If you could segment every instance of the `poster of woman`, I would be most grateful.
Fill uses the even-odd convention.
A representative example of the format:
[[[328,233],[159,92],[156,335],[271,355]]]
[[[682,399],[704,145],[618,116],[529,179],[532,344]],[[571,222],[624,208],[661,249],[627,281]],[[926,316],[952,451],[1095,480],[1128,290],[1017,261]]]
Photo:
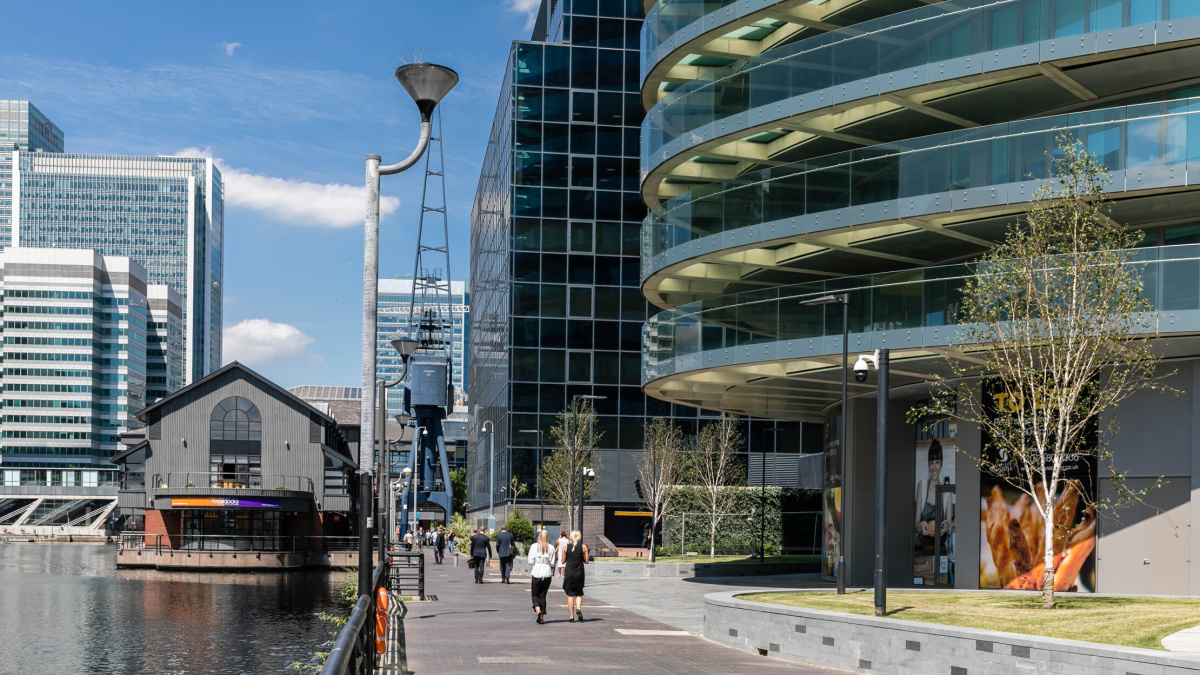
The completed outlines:
[[[917,437],[915,449],[915,490],[913,516],[913,583],[920,585],[953,585],[954,576],[955,462],[957,438],[957,425],[955,420],[946,418],[925,419],[917,425]]]

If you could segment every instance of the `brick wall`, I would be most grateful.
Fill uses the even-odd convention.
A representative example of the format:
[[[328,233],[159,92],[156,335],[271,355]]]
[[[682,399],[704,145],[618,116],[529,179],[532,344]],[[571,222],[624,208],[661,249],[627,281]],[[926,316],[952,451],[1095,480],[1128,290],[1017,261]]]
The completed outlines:
[[[158,535],[179,535],[181,531],[181,514],[177,512],[152,509],[146,509],[144,520],[145,546],[154,546],[158,541]],[[164,546],[168,546],[168,540],[164,537],[162,542]]]

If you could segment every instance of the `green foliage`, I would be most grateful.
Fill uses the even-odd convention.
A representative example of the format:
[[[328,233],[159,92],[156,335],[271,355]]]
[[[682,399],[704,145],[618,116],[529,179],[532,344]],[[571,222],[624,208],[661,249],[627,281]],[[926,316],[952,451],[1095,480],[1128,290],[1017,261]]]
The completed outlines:
[[[463,514],[457,513],[453,513],[449,527],[450,531],[454,532],[461,546],[471,535],[471,525]]]
[[[450,478],[452,495],[452,517],[460,514],[465,517],[466,509],[467,477],[467,472],[465,468],[460,468],[450,471]]]
[[[526,544],[532,543],[536,537],[536,532],[532,523],[523,516],[518,509],[514,509],[513,516],[504,524],[508,531],[512,533],[516,541]]]
[[[323,612],[317,616],[321,622],[334,626],[327,641],[319,645],[308,661],[294,661],[287,666],[286,670],[315,675],[321,673],[332,648],[341,630],[349,620],[349,614],[342,615]],[[350,608],[358,601],[357,570],[346,568],[342,568],[345,576],[338,585],[338,598]]]

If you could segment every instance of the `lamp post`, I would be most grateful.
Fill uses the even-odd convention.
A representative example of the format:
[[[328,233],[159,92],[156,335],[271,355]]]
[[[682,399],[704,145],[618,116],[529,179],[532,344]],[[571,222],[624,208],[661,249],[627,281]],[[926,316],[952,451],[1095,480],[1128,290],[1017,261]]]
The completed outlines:
[[[761,455],[760,479],[761,483],[760,510],[760,562],[765,562],[765,538],[766,504],[765,461],[766,457],[765,440],[764,434],[764,446]],[[778,478],[778,464],[777,453],[778,431],[783,430],[779,427],[764,428],[764,432],[769,431],[773,432],[773,450],[775,454],[775,477]],[[782,503],[780,504],[781,518],[781,533],[782,531]]]
[[[537,481],[536,495],[539,501],[540,507],[540,519],[541,527],[543,530],[545,526],[544,507],[544,501],[540,493],[542,478],[542,457],[543,439],[544,431],[541,429],[521,429],[518,433],[532,433],[538,435]]]
[[[800,305],[816,305],[836,303],[842,304],[842,353],[840,435],[839,442],[841,494],[840,498],[841,530],[838,540],[838,555],[836,567],[837,593],[844,594],[846,589],[846,578],[844,552],[848,520],[846,519],[847,508],[848,481],[846,472],[848,448],[846,435],[848,411],[848,317],[849,297],[847,292],[801,301]]]
[[[578,504],[579,514],[579,526],[574,529],[578,529],[582,536],[582,514],[584,499],[585,478],[595,478],[595,471],[589,467],[580,467],[579,484],[579,500]]]
[[[385,473],[390,476],[390,462],[385,463],[384,457],[387,452],[386,427],[386,390],[401,384],[406,378],[409,360],[417,345],[416,341],[406,337],[398,337],[390,341],[393,347],[402,358],[403,368],[401,375],[394,381],[379,380],[377,393],[375,422],[377,426],[376,432],[379,448],[376,464],[378,468],[377,484],[377,493],[380,501],[378,531],[379,551],[387,550],[390,531],[394,524],[393,512],[394,508],[391,504],[384,506],[382,500],[386,498],[391,501],[390,481],[385,477]],[[408,414],[396,415],[398,421],[403,418],[401,425],[407,424]],[[388,470],[384,471],[386,465]]]
[[[371,592],[371,544],[370,530],[373,523],[368,515],[372,504],[371,454],[374,449],[374,432],[378,282],[379,187],[380,176],[398,174],[414,166],[428,147],[431,131],[431,116],[438,103],[458,82],[458,74],[447,68],[427,63],[413,63],[396,68],[395,78],[415,102],[421,116],[420,136],[416,147],[408,158],[396,164],[381,167],[381,156],[372,154],[366,157],[362,347],[362,400],[360,404],[359,493],[359,595]]]
[[[494,497],[495,493],[494,476],[494,463],[495,457],[494,434],[494,422],[491,420],[487,420],[480,426],[483,431],[485,427],[489,435],[489,497],[488,528],[489,532],[494,529]]]
[[[887,439],[887,417],[889,377],[889,348],[877,349],[872,355],[860,355],[854,367],[856,380],[865,382],[869,365],[873,365],[878,371],[877,444],[876,473],[876,499],[874,593],[875,616],[884,616],[886,612],[886,572],[885,568],[886,522],[886,461]]]
[[[606,396],[586,394],[577,394],[572,397],[571,408],[571,417],[576,419],[576,424],[575,433],[578,433],[578,409],[577,402],[580,400],[602,400],[607,398]],[[572,444],[571,451],[571,474],[573,478],[576,471],[577,450],[574,446],[574,435],[567,435]],[[581,526],[583,518],[582,510],[583,498],[582,488],[583,482],[581,478],[580,482],[581,490],[579,496],[579,506],[578,515],[579,525]],[[570,522],[571,530],[579,529],[581,531],[581,527],[576,527],[575,517],[572,517]]]

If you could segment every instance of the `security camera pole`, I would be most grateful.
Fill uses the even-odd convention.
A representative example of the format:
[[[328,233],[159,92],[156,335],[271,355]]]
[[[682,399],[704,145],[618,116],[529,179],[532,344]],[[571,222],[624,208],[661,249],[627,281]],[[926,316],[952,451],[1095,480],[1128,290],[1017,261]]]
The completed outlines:
[[[876,490],[875,557],[874,580],[874,607],[876,616],[884,616],[886,612],[886,573],[885,569],[886,521],[886,472],[887,422],[889,366],[889,349],[884,348],[875,351],[873,355],[861,355],[855,365],[855,379],[861,382],[867,380],[868,364],[875,366],[879,373],[878,380]]]

